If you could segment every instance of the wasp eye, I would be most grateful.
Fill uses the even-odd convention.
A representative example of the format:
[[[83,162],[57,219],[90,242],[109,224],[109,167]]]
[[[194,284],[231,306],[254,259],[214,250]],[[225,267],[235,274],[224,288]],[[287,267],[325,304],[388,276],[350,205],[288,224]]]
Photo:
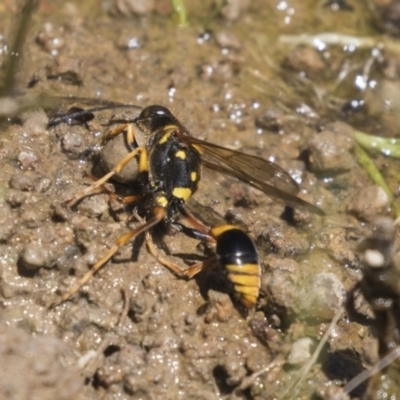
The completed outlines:
[[[167,125],[178,122],[176,118],[172,114],[169,109],[163,106],[159,105],[152,105],[143,109],[143,110],[138,117],[135,122],[142,126],[143,126],[152,131],[157,130],[166,126]]]
[[[143,109],[143,110],[139,116],[138,119],[151,118],[157,118],[164,117],[172,119],[170,120],[175,120],[175,118],[172,114],[169,109],[163,106],[159,105],[152,105]]]

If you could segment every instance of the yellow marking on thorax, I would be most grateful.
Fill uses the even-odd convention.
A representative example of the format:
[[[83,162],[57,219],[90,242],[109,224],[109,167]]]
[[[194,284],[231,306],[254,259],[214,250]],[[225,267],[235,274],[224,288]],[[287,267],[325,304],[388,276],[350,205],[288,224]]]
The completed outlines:
[[[197,178],[197,174],[194,170],[192,173],[191,171],[190,178],[192,182],[196,182]]]
[[[189,188],[181,187],[177,187],[173,189],[172,193],[174,197],[181,199],[185,201],[189,199],[190,198],[192,194],[192,190]]]
[[[175,157],[179,158],[183,160],[187,159],[186,158],[186,153],[182,150],[180,150],[175,153]]]
[[[165,196],[161,196],[157,198],[156,203],[160,206],[164,208],[166,208],[168,205],[168,201],[166,197]]]
[[[158,144],[162,144],[168,141],[168,140],[172,134],[174,132],[170,131],[166,131],[168,132],[166,133],[162,136],[158,142]]]
[[[172,125],[168,125],[163,128],[162,127],[163,134],[160,139],[159,138],[158,144],[162,144],[168,141],[172,134],[178,129],[176,125],[170,124]]]

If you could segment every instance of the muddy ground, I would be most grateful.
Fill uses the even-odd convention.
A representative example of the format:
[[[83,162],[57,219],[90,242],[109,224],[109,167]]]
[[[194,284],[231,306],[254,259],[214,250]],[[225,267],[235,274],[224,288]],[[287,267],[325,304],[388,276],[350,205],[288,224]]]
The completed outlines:
[[[298,35],[335,31],[379,41],[387,20],[380,9],[365,7],[364,1],[341,2],[233,0],[219,10],[214,2],[189,2],[187,27],[181,27],[169,1],[53,1],[41,0],[33,14],[8,96],[24,103],[28,94],[35,106],[17,110],[2,122],[0,155],[2,170],[0,181],[0,399],[206,399],[234,398],[253,399],[298,398],[344,399],[361,397],[367,391],[364,383],[347,397],[340,387],[379,358],[376,340],[368,325],[355,322],[344,314],[333,328],[323,351],[295,393],[290,389],[353,286],[361,277],[361,259],[356,250],[358,242],[370,233],[372,220],[378,215],[391,215],[388,198],[355,160],[353,127],[388,136],[396,135],[396,121],[349,110],[348,100],[365,98],[359,77],[397,85],[398,55],[393,41],[391,53],[383,51],[371,61],[372,48],[333,42],[317,50]],[[231,294],[222,271],[215,267],[188,281],[177,278],[153,259],[141,238],[126,246],[70,300],[50,310],[49,306],[92,266],[121,235],[138,224],[132,217],[134,207],[122,206],[104,193],[88,197],[72,208],[62,203],[91,183],[85,172],[100,177],[103,173],[99,164],[100,139],[113,112],[99,112],[88,124],[61,124],[48,128],[49,115],[69,109],[68,95],[90,98],[93,107],[100,99],[141,105],[162,104],[170,108],[195,137],[272,160],[288,171],[301,185],[301,197],[325,210],[326,218],[298,210],[294,213],[247,185],[217,173],[205,172],[196,200],[229,221],[246,228],[258,247],[262,270],[261,292],[255,309],[246,312]],[[164,253],[183,268],[204,258],[210,251],[180,233],[162,236]],[[11,0],[0,3],[0,62],[5,65],[20,16],[20,4]],[[396,161],[378,156],[377,164],[384,173],[395,196],[398,192]],[[379,388],[370,398],[400,393],[383,374],[386,389]],[[120,195],[129,194],[132,187],[113,182],[109,188]],[[356,305],[366,316],[373,316],[362,296]],[[377,104],[385,92],[372,97]],[[52,96],[65,97],[58,102]]]

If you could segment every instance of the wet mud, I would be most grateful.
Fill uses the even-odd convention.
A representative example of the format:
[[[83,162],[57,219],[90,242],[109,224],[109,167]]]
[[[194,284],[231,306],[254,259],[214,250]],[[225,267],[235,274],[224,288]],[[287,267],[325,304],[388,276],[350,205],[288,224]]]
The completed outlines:
[[[334,318],[346,302],[347,295],[362,276],[362,260],[357,245],[370,234],[376,215],[390,215],[390,199],[356,161],[353,128],[378,127],[389,137],[394,135],[395,124],[371,115],[370,121],[356,113],[343,113],[345,104],[360,93],[354,83],[355,72],[361,73],[370,56],[367,49],[350,50],[335,46],[323,49],[281,42],[282,35],[318,34],[350,23],[358,26],[355,36],[378,36],[391,19],[374,6],[361,10],[363,2],[297,2],[252,1],[232,0],[219,9],[212,1],[187,4],[188,26],[183,28],[169,1],[143,1],[67,2],[42,0],[32,15],[10,98],[35,98],[34,104],[10,114],[2,121],[0,141],[0,350],[0,399],[257,399],[302,398],[339,399],[360,398],[367,393],[365,382],[348,395],[341,389],[347,381],[379,359],[378,340],[369,323],[358,323],[344,313],[333,329],[317,361],[295,393],[289,391]],[[112,119],[132,118],[136,110],[114,110],[95,113],[93,121],[47,125],[55,113],[65,113],[71,106],[94,107],[102,100],[141,105],[161,104],[169,108],[195,137],[271,160],[289,172],[301,187],[300,197],[324,209],[325,218],[300,210],[293,211],[246,184],[213,171],[205,171],[195,201],[249,232],[258,247],[262,271],[260,296],[254,309],[246,310],[235,298],[223,271],[217,266],[206,270],[191,280],[178,279],[148,253],[143,236],[125,246],[69,300],[51,309],[50,305],[94,265],[121,235],[138,226],[134,205],[124,205],[109,196],[109,191],[123,197],[136,192],[135,183],[109,181],[106,192],[89,195],[70,208],[65,202],[104,174],[104,164],[118,162],[118,152],[101,164],[101,139]],[[213,254],[213,249],[177,232],[152,231],[159,253],[185,268]],[[9,1],[0,6],[0,63],[5,66],[21,4]],[[387,174],[390,187],[397,196],[396,161],[377,156],[376,163]],[[357,296],[356,309],[371,320],[375,315],[365,298]],[[370,72],[377,79],[388,73],[388,69]],[[92,99],[87,102],[67,99],[71,96]],[[382,377],[395,382],[399,374]],[[387,59],[397,63],[396,53]]]

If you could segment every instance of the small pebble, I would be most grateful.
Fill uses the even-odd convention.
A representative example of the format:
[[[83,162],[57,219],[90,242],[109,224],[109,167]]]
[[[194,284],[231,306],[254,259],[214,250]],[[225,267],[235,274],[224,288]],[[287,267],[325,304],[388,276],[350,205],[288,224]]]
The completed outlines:
[[[117,12],[123,15],[128,17],[133,15],[140,16],[144,16],[150,13],[154,10],[155,4],[155,0],[117,0],[115,5]]]
[[[11,189],[8,189],[5,195],[5,199],[6,201],[11,207],[15,208],[21,206],[24,202],[26,198],[26,193],[23,192],[19,190],[13,189],[9,188]]]
[[[84,215],[88,216],[90,218],[96,218],[100,216],[108,211],[108,195],[96,195],[95,196],[87,197],[82,200],[78,207],[79,211]]]
[[[354,140],[353,135],[349,135],[346,124],[341,124],[343,129],[340,129],[340,126],[330,126],[325,130],[319,133],[313,134],[308,143],[310,169],[314,172],[327,173],[338,173],[350,170],[355,166],[354,156],[350,152],[354,145]]]
[[[215,38],[218,44],[221,48],[230,48],[238,50],[242,47],[241,46],[239,39],[232,33],[228,31],[220,31],[222,32],[218,32],[215,36]]]
[[[212,290],[208,291],[209,302],[206,314],[205,315],[205,320],[208,324],[214,321],[222,322],[226,322],[232,317],[234,310],[232,302],[228,294],[223,293]]]
[[[33,169],[34,167],[33,163],[34,165],[39,159],[38,157],[33,151],[29,150],[23,150],[25,151],[21,151],[17,156],[17,159],[20,166],[22,170]]]
[[[123,157],[127,155],[132,149],[127,145],[126,136],[124,133],[122,133],[107,141],[107,142],[103,147],[100,154],[100,158],[102,166],[106,172],[110,171],[121,161]],[[138,169],[138,163],[136,157],[129,162],[125,166],[119,173],[114,175],[113,179],[123,183],[129,183],[137,180],[139,174]]]
[[[299,311],[303,316],[324,321],[330,321],[338,310],[343,305],[346,298],[346,291],[342,283],[334,273],[328,272],[322,272],[313,276],[298,292],[298,299]]]
[[[316,49],[309,47],[305,47],[301,46],[296,48],[290,52],[288,56],[286,61],[289,66],[294,70],[304,72],[308,75],[314,75],[321,72],[325,69],[325,65],[320,54]]]
[[[372,185],[357,190],[356,192],[350,200],[346,208],[347,212],[354,214],[358,219],[369,221],[373,221],[377,215],[383,215],[387,213],[390,205],[389,199],[385,191],[380,186]]]
[[[17,189],[23,191],[37,192],[42,193],[46,192],[50,188],[52,181],[48,178],[44,177],[34,171],[29,170],[25,171],[19,171],[13,174],[10,179],[9,184],[10,188]]]
[[[21,253],[20,258],[21,263],[24,269],[28,271],[34,271],[42,267],[49,267],[49,264],[52,260],[48,250],[44,249],[39,243],[29,243],[23,250]]]
[[[63,151],[65,152],[70,159],[75,159],[79,157],[86,148],[85,142],[83,138],[80,134],[73,132],[67,132],[63,138],[61,142]]]
[[[312,339],[308,337],[305,337],[300,339],[293,343],[288,357],[287,362],[291,365],[298,366],[303,364],[308,361],[311,357],[312,353],[312,349],[314,345],[314,343]]]

